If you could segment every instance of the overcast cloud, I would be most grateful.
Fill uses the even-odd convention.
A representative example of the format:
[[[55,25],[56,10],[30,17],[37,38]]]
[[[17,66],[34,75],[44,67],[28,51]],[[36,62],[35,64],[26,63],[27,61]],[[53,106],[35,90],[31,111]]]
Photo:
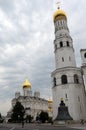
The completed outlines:
[[[22,85],[24,81],[28,78],[32,85],[32,91],[40,91],[41,95],[42,98],[46,97],[47,99],[52,95],[51,86],[52,88],[51,81],[51,72],[55,69],[54,56],[54,46],[53,48],[54,33],[53,14],[56,10],[57,9],[56,4],[57,0],[30,0],[32,1],[26,0],[0,0],[0,111],[1,113],[6,115],[6,112],[10,109],[11,105],[11,99],[14,98],[14,95],[16,91],[21,91],[22,94]],[[86,1],[84,0],[80,1],[78,0],[74,1],[76,0],[69,1],[71,0],[64,0],[66,1],[62,1],[62,9],[67,13],[68,21],[68,26],[70,30],[70,33],[73,39],[77,64],[77,66],[81,66],[81,61],[80,54],[79,52],[81,48],[86,48],[85,41],[86,43],[86,20],[85,16],[86,12]]]

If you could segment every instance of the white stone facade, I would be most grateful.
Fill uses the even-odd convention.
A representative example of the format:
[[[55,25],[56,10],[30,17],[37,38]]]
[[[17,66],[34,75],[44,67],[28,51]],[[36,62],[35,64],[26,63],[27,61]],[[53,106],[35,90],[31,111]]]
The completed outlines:
[[[37,114],[38,114],[42,111],[47,111],[48,113],[48,100],[47,100],[39,97],[37,96],[41,94],[39,92],[35,92],[36,96],[35,95],[33,96],[34,95],[24,96],[20,96],[22,95],[17,96],[17,99],[16,96],[13,100],[12,98],[12,107],[14,107],[17,101],[21,102],[21,103],[24,107],[26,115],[30,115],[33,116],[34,120],[36,119]]]
[[[82,67],[81,65],[83,77],[85,88],[86,90],[86,49],[81,49],[80,51],[81,53],[82,65]]]
[[[53,93],[53,115],[55,120],[57,113],[57,112],[61,98],[63,98],[66,105],[67,107],[68,105],[69,112],[71,116],[74,120],[78,120],[84,118],[85,120],[85,92],[84,94],[85,90],[83,84],[82,76],[81,74],[81,70],[78,68],[62,68],[64,69],[57,70],[52,73],[52,76],[56,77],[56,82],[57,80],[56,84],[57,82],[56,86],[54,86],[52,87]],[[67,80],[67,84],[65,84],[65,85],[61,83],[61,77],[62,75],[66,75],[68,77]],[[74,76],[76,73],[79,77],[78,76],[79,82],[79,84],[74,83]]]
[[[49,117],[53,118],[52,117],[52,103],[53,101],[51,99],[47,100],[43,98],[40,97],[40,93],[39,91],[35,91],[33,96],[33,93],[32,95],[31,85],[29,81],[27,80],[26,79],[23,85],[23,94],[22,96],[20,92],[16,92],[15,94],[15,98],[13,98],[11,102],[12,104],[12,108],[7,114],[6,120],[7,118],[7,120],[11,118],[12,110],[16,103],[16,102],[20,102],[23,106],[25,110],[25,116],[30,115],[32,116],[35,121],[36,119],[36,118],[40,113],[42,111],[48,112]]]
[[[73,41],[69,33],[69,30],[67,26],[67,19],[65,15],[61,14],[61,15],[59,14],[54,21],[55,29],[55,36],[54,45],[55,61],[56,67],[55,71],[53,71],[51,75],[52,79],[52,85],[53,103],[53,119],[55,119],[58,113],[58,108],[61,100],[63,97],[64,102],[68,108],[70,114],[74,121],[75,120],[86,119],[86,105],[85,98],[86,100],[85,93],[85,89],[83,80],[82,69],[76,67],[75,55],[74,54]],[[57,13],[58,15],[58,12],[62,12],[63,11],[58,11]],[[86,61],[86,59],[84,60],[83,58],[83,61]],[[83,71],[86,72],[86,69]]]

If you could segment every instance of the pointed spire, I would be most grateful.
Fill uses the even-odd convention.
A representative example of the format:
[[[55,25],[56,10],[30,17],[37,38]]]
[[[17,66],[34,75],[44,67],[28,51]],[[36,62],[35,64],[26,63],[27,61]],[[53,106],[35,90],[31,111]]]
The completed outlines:
[[[67,18],[66,15],[65,10],[64,12],[61,8],[60,10],[61,2],[59,1],[55,4],[57,4],[57,10],[54,14],[54,23],[56,19],[58,16],[65,16],[65,20]]]
[[[60,1],[56,3],[57,5],[58,11],[60,8],[61,2]]]

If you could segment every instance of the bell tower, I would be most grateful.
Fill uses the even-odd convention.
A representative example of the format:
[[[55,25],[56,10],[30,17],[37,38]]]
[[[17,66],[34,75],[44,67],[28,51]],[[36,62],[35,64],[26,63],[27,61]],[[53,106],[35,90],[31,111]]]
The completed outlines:
[[[67,67],[71,67],[69,66],[75,67],[76,65],[74,51],[73,45],[73,41],[70,35],[69,30],[67,24],[67,16],[65,12],[58,7],[58,9],[54,14],[54,18],[55,34],[54,46],[55,60],[56,68],[59,69],[57,68]]]
[[[55,119],[58,113],[57,109],[58,111],[59,104],[61,100],[62,99],[63,99],[65,104],[68,108],[70,116],[75,120],[85,119],[86,115],[85,98],[85,90],[83,82],[82,71],[81,73],[81,68],[76,67],[75,54],[74,55],[73,41],[71,36],[69,30],[67,23],[67,14],[61,8],[60,10],[60,6],[58,6],[58,8],[56,12],[55,11],[53,19],[55,30],[55,36],[54,45],[55,63],[55,70],[51,73],[52,81],[52,85],[53,103],[53,119]]]

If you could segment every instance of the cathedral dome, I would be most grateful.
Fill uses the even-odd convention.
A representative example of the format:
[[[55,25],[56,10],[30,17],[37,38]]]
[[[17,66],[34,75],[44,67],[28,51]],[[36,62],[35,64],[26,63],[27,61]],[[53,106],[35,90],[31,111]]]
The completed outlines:
[[[51,98],[50,100],[49,98],[48,103],[52,103],[53,102]]]
[[[23,88],[30,88],[31,90],[31,85],[29,81],[28,82],[27,78],[23,84]]]
[[[54,22],[55,20],[58,16],[65,16],[66,18],[66,14],[65,11],[64,11],[60,9],[58,9],[54,14]]]

